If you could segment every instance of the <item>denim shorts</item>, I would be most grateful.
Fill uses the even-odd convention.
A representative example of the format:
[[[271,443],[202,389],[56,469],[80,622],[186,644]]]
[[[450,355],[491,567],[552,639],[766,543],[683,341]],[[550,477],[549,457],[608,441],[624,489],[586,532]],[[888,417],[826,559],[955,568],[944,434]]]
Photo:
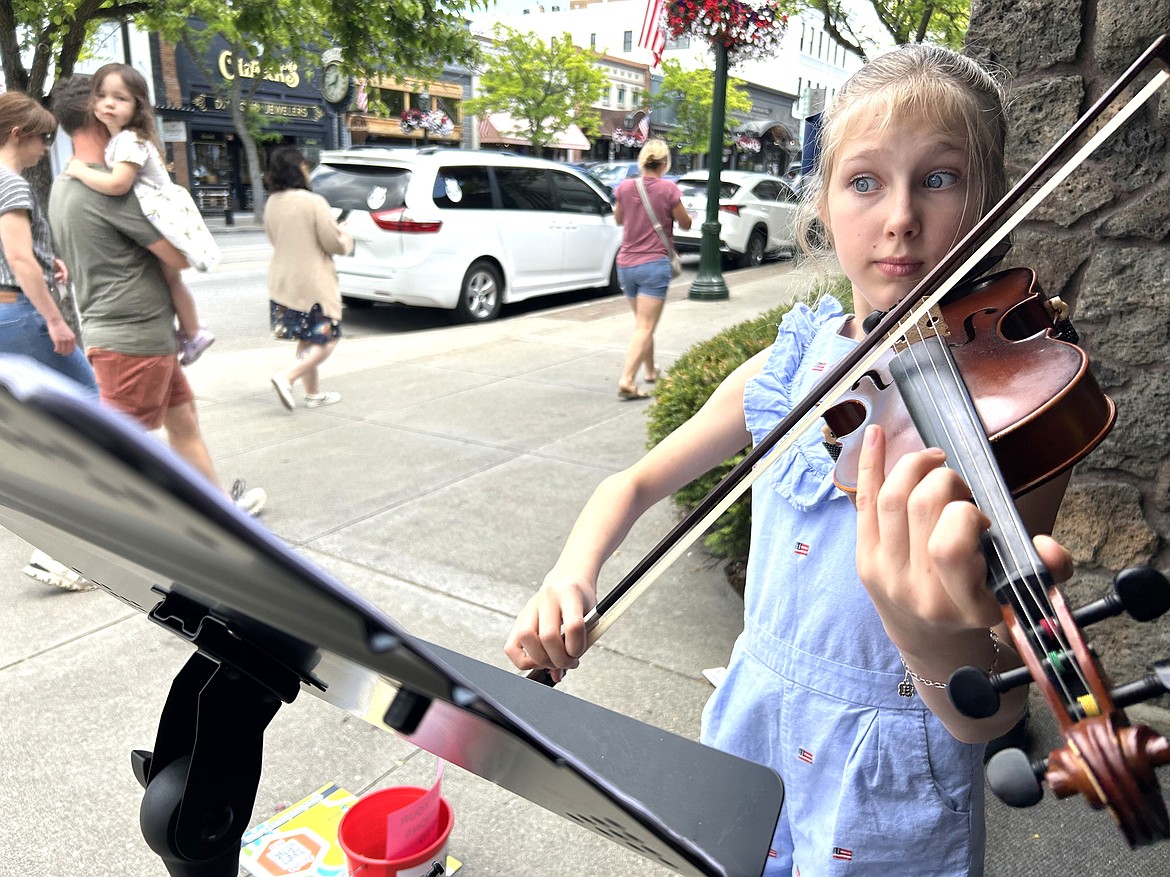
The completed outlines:
[[[662,299],[666,299],[667,289],[671,280],[670,260],[666,257],[657,260],[627,267],[618,266],[618,279],[624,293],[628,298],[634,298],[639,295]]]

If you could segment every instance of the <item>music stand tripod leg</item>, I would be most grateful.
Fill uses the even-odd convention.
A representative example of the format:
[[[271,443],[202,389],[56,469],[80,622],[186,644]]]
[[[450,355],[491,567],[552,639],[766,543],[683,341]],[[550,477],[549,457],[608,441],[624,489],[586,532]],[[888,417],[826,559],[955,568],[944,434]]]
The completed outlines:
[[[273,679],[271,659],[263,659],[259,674],[255,662],[249,668],[246,655],[252,648],[237,640],[234,647],[219,622],[205,616],[191,640],[209,646],[210,655],[202,649],[193,654],[173,682],[161,716],[153,752],[133,751],[132,768],[145,790],[140,810],[140,823],[146,843],[162,859],[171,877],[234,877],[238,874],[241,839],[251,818],[262,768],[263,733],[283,702],[291,702],[299,688],[295,674],[288,670],[285,679]],[[222,659],[223,651],[233,651],[244,666]],[[158,607],[151,617],[170,628],[167,611],[159,618]]]

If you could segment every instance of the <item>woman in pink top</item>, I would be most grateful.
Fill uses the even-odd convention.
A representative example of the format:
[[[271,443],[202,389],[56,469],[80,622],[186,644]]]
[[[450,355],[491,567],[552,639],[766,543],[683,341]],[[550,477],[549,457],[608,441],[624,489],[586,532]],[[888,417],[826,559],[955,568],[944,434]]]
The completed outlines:
[[[672,233],[674,222],[684,229],[691,228],[691,218],[682,205],[678,188],[673,182],[660,179],[671,167],[670,151],[663,140],[653,139],[646,142],[638,154],[641,177],[624,180],[615,191],[615,220],[623,229],[623,240],[617,256],[619,282],[635,316],[635,327],[618,387],[618,399],[625,400],[648,398],[648,394],[636,386],[636,376],[639,366],[643,367],[645,381],[654,382],[658,376],[658,368],[654,361],[653,334],[661,314],[671,277],[669,252],[664,246],[644,203],[639,188],[643,189],[663,231],[673,247]]]

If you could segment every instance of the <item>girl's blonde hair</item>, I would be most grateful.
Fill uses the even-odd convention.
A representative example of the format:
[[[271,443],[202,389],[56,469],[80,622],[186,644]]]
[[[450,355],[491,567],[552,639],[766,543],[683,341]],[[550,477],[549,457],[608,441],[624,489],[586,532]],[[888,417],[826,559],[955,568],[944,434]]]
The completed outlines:
[[[126,127],[137,135],[141,140],[152,143],[161,154],[163,150],[158,135],[147,83],[144,76],[134,67],[121,63],[110,63],[101,67],[93,74],[90,106],[91,112],[96,103],[98,93],[105,79],[114,73],[120,77],[126,89],[135,101],[135,111]]]
[[[638,154],[637,162],[640,169],[644,171],[648,166],[652,166],[663,174],[669,173],[671,165],[671,156],[667,145],[662,139],[650,139],[645,142]]]
[[[826,235],[814,233],[819,217],[825,214],[826,197],[843,143],[863,124],[868,125],[876,118],[883,127],[897,119],[912,118],[941,133],[960,137],[967,147],[967,176],[982,215],[1001,198],[1006,190],[1004,151],[1007,125],[1004,90],[997,80],[978,62],[949,49],[925,44],[907,44],[871,60],[847,81],[822,119],[819,151],[812,174],[805,181],[797,232],[802,248],[811,253],[831,244]]]

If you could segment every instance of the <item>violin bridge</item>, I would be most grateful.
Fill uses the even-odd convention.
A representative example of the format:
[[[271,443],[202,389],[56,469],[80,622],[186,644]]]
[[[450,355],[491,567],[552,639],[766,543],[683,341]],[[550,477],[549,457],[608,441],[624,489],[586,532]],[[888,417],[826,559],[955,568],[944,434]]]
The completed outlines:
[[[919,321],[909,328],[899,327],[889,334],[897,336],[892,345],[892,349],[896,352],[902,352],[911,344],[932,337],[945,338],[949,336],[949,329],[938,305],[933,305]]]

